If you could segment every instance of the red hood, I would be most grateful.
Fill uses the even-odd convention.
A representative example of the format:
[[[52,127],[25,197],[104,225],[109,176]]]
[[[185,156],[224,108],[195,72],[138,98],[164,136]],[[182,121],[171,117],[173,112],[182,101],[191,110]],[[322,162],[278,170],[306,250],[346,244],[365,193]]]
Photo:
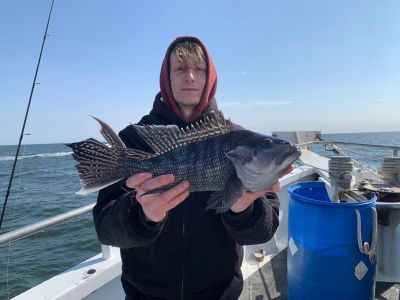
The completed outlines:
[[[173,95],[170,82],[170,65],[170,55],[172,50],[176,44],[185,41],[190,41],[194,42],[199,45],[202,49],[204,53],[206,61],[207,71],[207,77],[205,85],[201,99],[199,103],[196,107],[192,116],[190,122],[192,122],[198,118],[206,109],[208,105],[211,101],[215,95],[217,86],[217,76],[215,68],[211,57],[206,48],[200,40],[194,37],[186,36],[176,38],[170,45],[167,50],[162,65],[160,75],[160,85],[161,93],[163,100],[170,109],[178,116],[183,119],[183,115],[179,107],[175,101]]]

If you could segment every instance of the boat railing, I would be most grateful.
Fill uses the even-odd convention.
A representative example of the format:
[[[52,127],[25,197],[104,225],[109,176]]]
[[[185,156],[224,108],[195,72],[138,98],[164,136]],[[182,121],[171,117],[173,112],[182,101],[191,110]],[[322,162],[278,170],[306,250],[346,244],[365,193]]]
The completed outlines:
[[[94,202],[90,204],[86,205],[70,211],[51,217],[33,224],[28,225],[8,232],[0,235],[0,246],[26,237],[40,232],[45,229],[64,222],[82,215],[92,210],[95,204]],[[298,144],[298,146],[302,146],[306,147],[308,146],[322,144],[322,145],[333,144],[367,147],[385,149],[389,150],[393,150],[393,157],[399,156],[400,146],[390,146],[369,144],[355,143],[350,142],[328,141],[312,141]],[[109,255],[109,247],[102,245],[103,258],[107,258]]]
[[[45,229],[49,228],[55,225],[60,224],[71,219],[78,217],[86,213],[91,212],[96,203],[92,203],[72,210],[40,221],[8,232],[4,234],[0,235],[0,246],[15,241],[22,239],[40,232]],[[101,245],[102,256],[104,260],[109,260],[112,256],[112,247],[108,245]]]
[[[8,232],[0,235],[0,246],[26,237],[40,232],[45,229],[64,222],[82,215],[92,210],[95,204],[96,203],[92,203],[72,210],[43,220]]]
[[[371,144],[355,143],[351,142],[335,141],[327,141],[321,140],[323,141],[313,141],[297,144],[301,147],[304,146],[319,145],[317,144],[324,145],[330,145],[328,144],[340,145],[357,146],[373,148],[378,148],[388,150],[392,150],[393,152],[393,157],[397,157],[399,156],[400,146],[382,145]]]

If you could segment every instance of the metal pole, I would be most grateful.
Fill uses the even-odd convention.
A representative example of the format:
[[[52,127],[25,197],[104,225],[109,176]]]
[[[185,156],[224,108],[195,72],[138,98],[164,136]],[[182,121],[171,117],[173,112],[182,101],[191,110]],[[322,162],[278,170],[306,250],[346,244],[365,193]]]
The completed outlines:
[[[51,6],[44,35],[38,61],[31,90],[27,108],[26,111],[22,129],[20,135],[19,141],[15,157],[9,182],[5,197],[1,214],[0,219],[0,228],[1,228],[8,199],[10,193],[16,165],[19,154],[19,152],[23,137],[26,123],[29,111],[32,98],[35,85],[37,84],[36,81],[39,68],[43,51],[44,46],[47,35],[49,25],[52,11],[54,2],[54,0],[53,0]]]
[[[88,205],[75,209],[65,213],[52,217],[39,222],[25,226],[7,233],[0,235],[0,246],[9,242],[18,240],[41,231],[42,230],[58,224],[70,219],[74,218],[88,212],[92,210],[95,204],[93,203]]]
[[[335,144],[342,145],[357,146],[361,146],[371,148],[375,148],[386,149],[396,151],[397,154],[400,149],[400,147],[398,146],[383,145],[371,144],[357,143],[338,141],[311,141],[313,142],[309,142],[297,144],[299,146],[317,145],[320,144],[324,145],[325,144]]]

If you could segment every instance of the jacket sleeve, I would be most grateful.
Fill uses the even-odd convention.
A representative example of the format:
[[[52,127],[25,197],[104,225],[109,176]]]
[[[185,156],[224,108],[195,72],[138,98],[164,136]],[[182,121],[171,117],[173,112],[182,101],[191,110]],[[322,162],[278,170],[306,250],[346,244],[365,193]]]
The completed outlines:
[[[125,186],[125,178],[110,186],[99,191],[96,204],[93,210],[93,216],[95,227],[99,241],[103,244],[116,246],[122,248],[128,248],[145,245],[150,243],[157,239],[163,228],[164,221],[156,223],[146,221],[140,204],[136,201],[134,191]],[[135,137],[126,129],[119,134],[126,145],[139,149],[133,143]]]
[[[122,248],[128,248],[145,245],[150,243],[157,239],[162,230],[164,222],[149,222],[145,221],[144,214],[140,204],[136,201],[134,191],[128,191],[124,185],[125,179],[107,188],[101,190],[98,195],[97,203],[93,209],[93,215],[95,226],[99,241],[103,244],[110,245]]]
[[[222,222],[228,233],[234,241],[240,244],[245,245],[258,244],[266,242],[272,238],[276,231],[279,224],[279,200],[275,193],[267,193],[264,197],[258,199],[242,213],[236,214],[230,211],[222,214]]]

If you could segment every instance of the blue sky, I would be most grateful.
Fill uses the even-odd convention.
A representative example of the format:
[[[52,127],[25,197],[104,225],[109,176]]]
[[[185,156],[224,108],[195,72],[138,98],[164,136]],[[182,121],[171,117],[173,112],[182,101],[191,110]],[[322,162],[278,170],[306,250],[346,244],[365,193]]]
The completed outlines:
[[[42,62],[27,124],[24,143],[72,142],[91,137],[100,138],[97,124],[88,114],[98,116],[118,131],[130,123],[136,122],[151,109],[154,96],[159,90],[159,71],[166,48],[175,37],[182,35],[198,36],[207,46],[214,60],[218,74],[217,102],[227,117],[247,128],[261,132],[296,130],[320,130],[324,133],[386,131],[400,131],[400,0],[318,0],[200,1],[56,0]],[[22,124],[50,6],[51,0],[1,0],[0,6],[0,144],[17,144]]]

